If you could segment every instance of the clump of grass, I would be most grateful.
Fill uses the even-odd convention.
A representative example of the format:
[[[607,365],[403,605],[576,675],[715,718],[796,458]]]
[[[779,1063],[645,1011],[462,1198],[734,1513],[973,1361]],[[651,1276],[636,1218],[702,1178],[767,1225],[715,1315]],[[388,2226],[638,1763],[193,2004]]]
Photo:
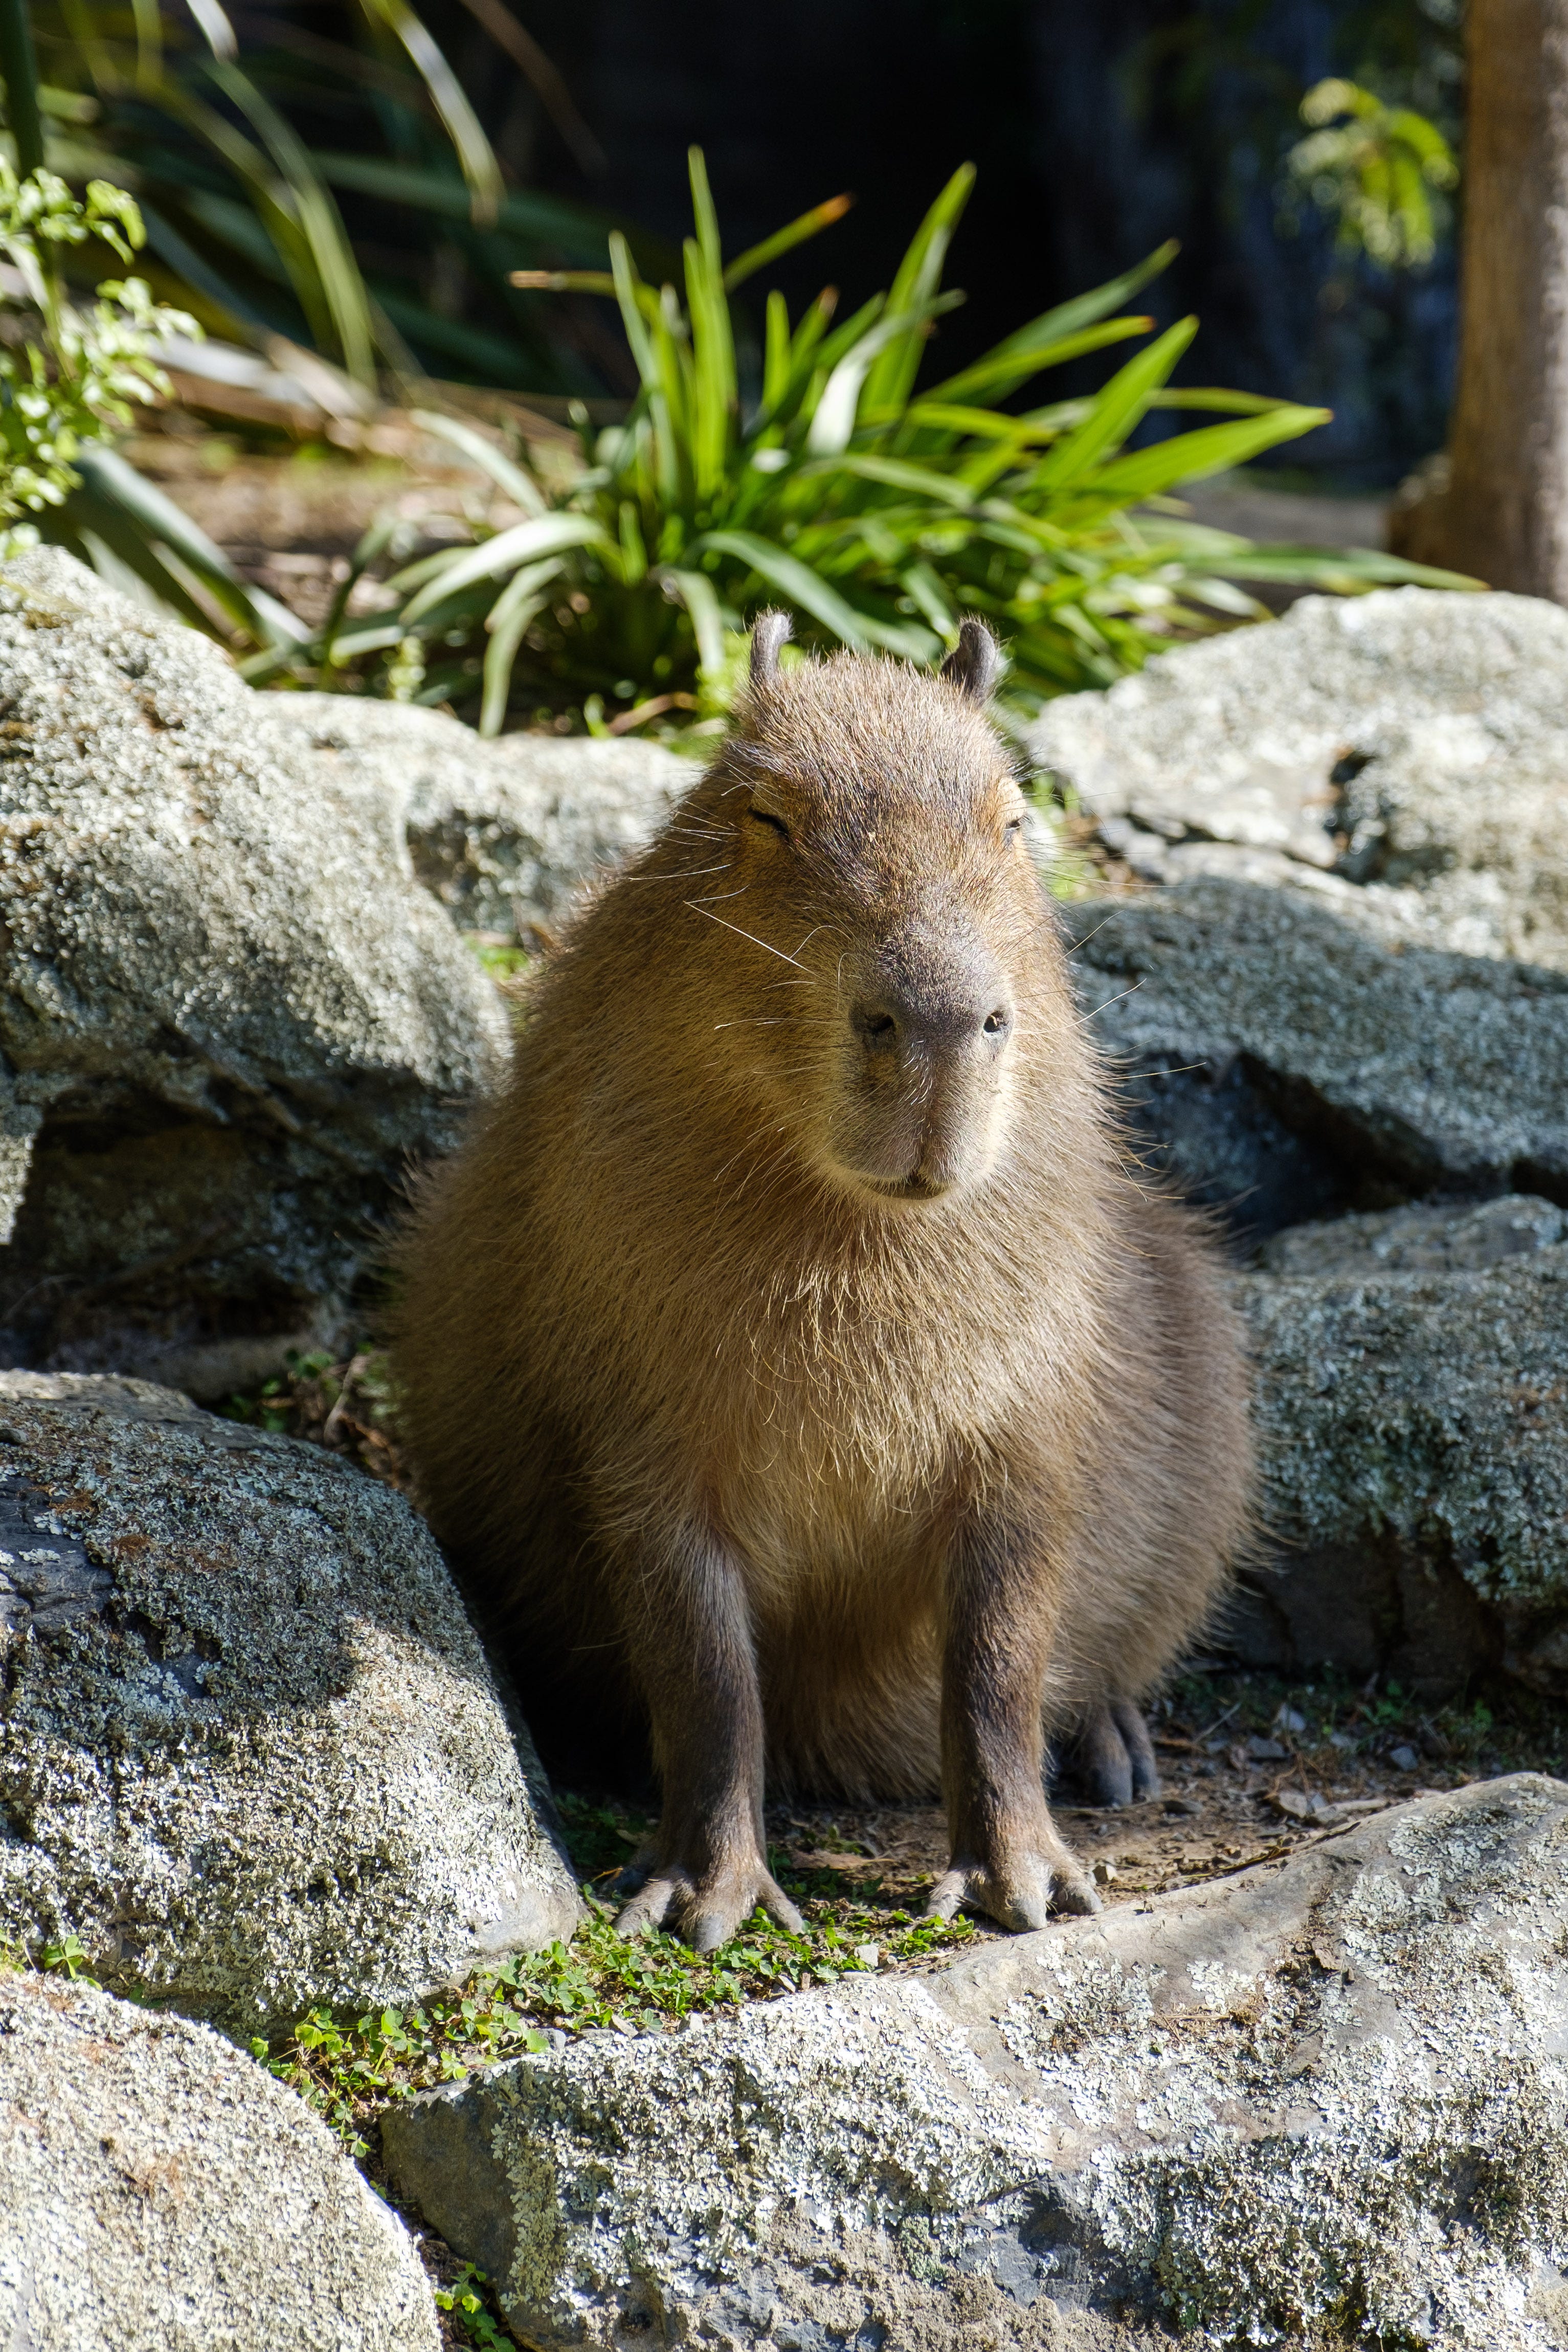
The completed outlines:
[[[1198,322],[1175,322],[1089,394],[1019,407],[1050,370],[1154,332],[1152,316],[1114,313],[1172,258],[1173,245],[1111,281],[1029,320],[977,361],[922,390],[918,383],[932,329],[963,296],[941,287],[947,254],[975,176],[967,163],[938,193],[889,288],[841,322],[831,286],[792,321],[781,289],[769,292],[758,368],[731,294],[843,215],[846,200],[833,198],[727,262],[701,152],[689,151],[693,221],[679,286],[645,281],[624,236],[610,235],[610,270],[522,272],[513,283],[614,301],[638,390],[623,421],[596,432],[579,410],[580,463],[570,476],[548,479],[463,421],[421,411],[417,420],[485,475],[513,517],[403,564],[385,584],[396,604],[350,619],[352,582],[390,549],[390,520],[366,534],[332,611],[308,646],[269,649],[245,664],[247,676],[331,686],[374,676],[377,691],[470,711],[489,735],[530,710],[616,732],[683,709],[721,720],[737,677],[740,635],[763,604],[788,607],[802,646],[888,652],[929,664],[954,643],[964,613],[983,614],[1009,649],[999,709],[1024,719],[1049,695],[1110,682],[1177,640],[1265,614],[1242,582],[1289,581],[1348,593],[1394,580],[1475,585],[1377,552],[1265,549],[1192,523],[1168,495],[1182,485],[1237,466],[1326,422],[1330,412],[1243,392],[1172,383]],[[1139,446],[1146,418],[1166,412],[1218,419]]]

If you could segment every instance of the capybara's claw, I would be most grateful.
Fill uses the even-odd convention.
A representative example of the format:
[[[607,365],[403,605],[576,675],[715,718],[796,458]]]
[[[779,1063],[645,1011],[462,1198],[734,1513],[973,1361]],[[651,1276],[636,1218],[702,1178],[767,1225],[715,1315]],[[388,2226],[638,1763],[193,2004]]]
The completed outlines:
[[[1100,1901],[1088,1877],[1065,1851],[1050,1858],[1036,1853],[1012,1857],[1006,1864],[963,1863],[952,1865],[933,1886],[924,1916],[950,1920],[962,1909],[980,1912],[1016,1932],[1043,1927],[1053,1915],[1094,1913],[1100,1908]]]
[[[801,1913],[760,1863],[711,1872],[700,1880],[678,1864],[658,1870],[623,1908],[616,1921],[619,1932],[630,1936],[667,1926],[700,1954],[713,1951],[731,1940],[759,1905],[791,1934],[805,1931]]]

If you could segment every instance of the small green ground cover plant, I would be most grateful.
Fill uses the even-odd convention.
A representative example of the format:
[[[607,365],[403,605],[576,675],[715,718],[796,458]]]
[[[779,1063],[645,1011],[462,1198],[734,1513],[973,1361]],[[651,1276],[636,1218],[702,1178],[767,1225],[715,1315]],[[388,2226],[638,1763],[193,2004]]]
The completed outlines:
[[[1560,1773],[1568,1769],[1568,1721],[1561,1706],[1515,1682],[1487,1679],[1467,1692],[1434,1700],[1395,1675],[1375,1675],[1361,1684],[1335,1667],[1320,1668],[1310,1682],[1272,1674],[1216,1667],[1179,1675],[1172,1684],[1164,1712],[1208,1738],[1222,1727],[1228,1740],[1249,1734],[1279,1733],[1293,1759],[1335,1769],[1346,1759],[1375,1771],[1396,1751],[1413,1750],[1432,1769],[1435,1781],[1459,1781],[1527,1769]]]
[[[388,2009],[349,2019],[313,2010],[277,2048],[255,2042],[252,2052],[319,2111],[358,2158],[368,2155],[376,2116],[392,2101],[509,2059],[542,2054],[556,2042],[594,2030],[632,2035],[669,2030],[693,2016],[931,1958],[967,1944],[976,1932],[969,1921],[928,1921],[860,1899],[846,1900],[830,1875],[795,1872],[775,1850],[769,1862],[805,1912],[805,1932],[794,1935],[758,1910],[732,1942],[704,1957],[663,1931],[627,1938],[617,1934],[605,1888],[627,1853],[620,1813],[563,1801],[576,1858],[605,1842],[604,1824],[614,1822],[615,1861],[583,1886],[589,1915],[568,1944],[556,1943],[478,1974],[458,1990],[409,2009]]]
[[[761,604],[787,606],[805,644],[883,651],[930,663],[953,643],[963,613],[984,614],[1009,648],[1003,706],[1026,716],[1048,695],[1109,682],[1179,638],[1263,614],[1242,582],[1292,581],[1345,593],[1392,581],[1474,585],[1376,553],[1262,548],[1187,520],[1168,495],[1182,484],[1237,466],[1327,420],[1327,411],[1237,392],[1174,386],[1170,379],[1197,331],[1190,317],[1153,337],[1093,394],[1009,407],[1046,371],[1152,332],[1153,320],[1121,309],[1170,259],[1168,245],[1121,277],[1028,322],[976,362],[924,390],[916,383],[934,325],[963,296],[941,287],[947,252],[976,175],[969,164],[953,173],[922,222],[890,286],[838,325],[831,287],[793,321],[777,289],[767,295],[760,370],[743,385],[733,292],[844,211],[836,198],[727,263],[700,150],[689,153],[694,233],[684,244],[684,289],[645,281],[623,236],[611,235],[609,272],[524,273],[530,287],[602,294],[615,301],[640,388],[625,421],[595,434],[582,419],[582,467],[567,481],[549,480],[462,421],[429,415],[423,421],[485,473],[519,519],[422,557],[392,575],[396,609],[347,620],[349,588],[304,655],[256,656],[247,674],[344,683],[367,661],[384,661],[382,690],[476,710],[482,733],[498,733],[512,712],[579,711],[589,725],[724,709],[735,678],[737,635]],[[1133,446],[1143,420],[1158,411],[1206,412],[1225,419]],[[363,572],[384,543],[371,535],[357,562]]]

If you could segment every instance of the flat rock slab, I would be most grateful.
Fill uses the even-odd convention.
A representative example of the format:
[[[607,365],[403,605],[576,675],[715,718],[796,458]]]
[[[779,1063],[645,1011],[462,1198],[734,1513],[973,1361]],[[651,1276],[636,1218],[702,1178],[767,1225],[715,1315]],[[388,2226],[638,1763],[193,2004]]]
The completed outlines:
[[[1568,968],[1568,614],[1542,599],[1401,589],[1352,599],[1303,598],[1281,621],[1172,651],[1105,692],[1063,698],[1048,705],[1030,734],[1030,749],[1098,822],[1103,839],[1149,878],[1173,882],[1204,872],[1314,890],[1339,911],[1391,940]]]
[[[208,2028],[147,2013],[85,1986],[0,1970],[0,2341],[12,2352],[437,2352],[440,2340],[433,2297],[409,2235],[301,2101]]]
[[[1436,1202],[1290,1229],[1263,1249],[1258,1271],[1237,1277],[1233,1292],[1247,1320],[1257,1358],[1257,1418],[1265,1485],[1261,1517],[1280,1553],[1271,1574],[1247,1574],[1226,1632],[1246,1662],[1291,1672],[1329,1663],[1359,1678],[1384,1669],[1427,1696],[1447,1696],[1486,1667],[1500,1665],[1552,1696],[1568,1696],[1568,1213],[1546,1200],[1505,1196],[1478,1205]]]
[[[1237,1226],[1258,1234],[1368,1203],[1358,1195],[1369,1182],[1405,1190],[1518,1191],[1568,1202],[1568,973],[1416,947],[1394,951],[1319,899],[1248,882],[1205,877],[1136,901],[1085,902],[1062,909],[1082,1005],[1117,1068],[1132,1113],[1186,1195],[1224,1208]]]
[[[391,2110],[383,2135],[394,2178],[459,2251],[490,2270],[514,2327],[540,2347],[700,2344],[761,2352],[1133,2344],[1163,2327],[1199,2346],[1373,2343],[1530,2352],[1562,2344],[1568,2299],[1568,1784],[1523,1774],[1408,1805],[1236,1878],[985,1947],[937,1974],[858,1980],[630,2041],[599,2034]]]
[[[404,1499],[323,1450],[215,1418],[169,1391],[130,1380],[0,1373],[0,1933],[30,1948],[77,1934],[98,1974],[247,2033],[293,2021],[313,2004],[401,2004],[466,1976],[479,1962],[570,1934],[581,1906],[550,1828],[549,1800],[524,1733],[521,1755],[480,1647],[433,1538]]]

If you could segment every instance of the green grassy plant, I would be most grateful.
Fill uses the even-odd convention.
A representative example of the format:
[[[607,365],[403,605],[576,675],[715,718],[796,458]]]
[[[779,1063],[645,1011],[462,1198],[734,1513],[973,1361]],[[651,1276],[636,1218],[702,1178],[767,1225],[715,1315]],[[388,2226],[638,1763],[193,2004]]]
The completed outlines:
[[[700,151],[689,153],[695,233],[685,242],[683,288],[645,282],[624,239],[612,235],[609,273],[525,273],[529,285],[614,299],[641,388],[625,423],[583,437],[583,469],[564,485],[547,483],[467,425],[431,415],[426,423],[488,474],[518,519],[407,565],[392,579],[400,606],[363,623],[334,616],[310,652],[317,676],[331,676],[417,637],[427,650],[416,699],[476,705],[482,732],[498,732],[514,704],[542,710],[721,707],[733,675],[733,635],[761,604],[789,607],[805,641],[932,659],[954,641],[963,613],[983,613],[1010,648],[1006,701],[1024,713],[1054,693],[1107,682],[1179,637],[1261,614],[1239,581],[1288,580],[1345,591],[1394,580],[1470,585],[1382,555],[1253,547],[1186,520],[1167,495],[1181,484],[1234,467],[1324,422],[1328,412],[1239,393],[1173,387],[1170,378],[1197,330],[1188,318],[1152,338],[1093,394],[1009,408],[1044,371],[1152,333],[1153,321],[1121,309],[1171,256],[1166,247],[1124,276],[1026,323],[979,360],[924,390],[916,384],[933,325],[962,296],[941,289],[944,261],[975,174],[968,165],[953,174],[923,220],[889,289],[837,325],[831,288],[793,321],[777,289],[768,294],[760,380],[742,389],[731,293],[839,215],[841,201],[823,205],[727,264]],[[1131,446],[1143,419],[1160,410],[1205,414],[1215,420],[1144,446]]]
[[[510,188],[457,78],[407,0],[359,0],[363,52],[279,18],[267,45],[241,63],[236,32],[218,0],[191,0],[189,10],[138,0],[130,13],[98,0],[68,0],[36,10],[42,66],[27,0],[0,0],[0,61],[9,145],[24,189],[88,187],[74,226],[59,203],[29,217],[33,234],[62,240],[48,278],[58,303],[25,386],[10,381],[3,412],[13,438],[45,439],[28,420],[47,390],[66,403],[49,428],[66,457],[20,486],[25,505],[47,508],[40,529],[121,589],[238,647],[289,651],[308,634],[279,604],[247,585],[214,542],[102,438],[104,415],[128,424],[123,404],[167,383],[131,356],[167,336],[212,331],[270,352],[277,337],[314,347],[345,373],[344,398],[369,404],[384,373],[406,386],[432,373],[574,388],[589,380],[566,339],[550,334],[533,298],[502,292],[504,335],[447,319],[404,285],[372,283],[361,269],[334,192],[395,205],[410,226],[409,271],[427,265],[435,244],[463,252],[471,275],[499,288],[518,258],[590,257],[603,250],[605,224],[563,202]],[[66,249],[86,243],[76,273],[106,244],[121,256],[132,224],[161,290],[177,295],[179,310],[156,306],[140,279],[101,289],[96,311],[64,299]],[[318,154],[299,124],[323,105],[391,143],[394,154]],[[122,380],[91,437],[72,421],[66,395],[90,378],[96,347],[113,357]],[[492,23],[527,42],[500,0],[486,0]]]
[[[531,375],[542,388],[598,388],[534,303],[504,289],[505,271],[523,259],[592,257],[604,250],[605,224],[576,206],[509,186],[458,78],[408,0],[360,0],[334,41],[283,15],[258,26],[244,47],[219,0],[193,0],[189,8],[138,0],[130,11],[100,0],[41,0],[30,20],[26,0],[0,0],[0,55],[7,87],[6,121],[18,156],[43,161],[72,183],[100,174],[130,186],[142,202],[153,253],[165,279],[214,331],[259,346],[279,333],[323,353],[369,391],[382,367],[412,380],[435,373],[491,382]],[[461,254],[475,281],[495,287],[489,329],[447,318],[419,289],[437,246]],[[405,241],[406,276],[362,270],[339,200],[393,208]],[[490,12],[504,29],[520,30],[498,0]],[[328,129],[332,145],[360,152],[326,152],[316,131]]]

